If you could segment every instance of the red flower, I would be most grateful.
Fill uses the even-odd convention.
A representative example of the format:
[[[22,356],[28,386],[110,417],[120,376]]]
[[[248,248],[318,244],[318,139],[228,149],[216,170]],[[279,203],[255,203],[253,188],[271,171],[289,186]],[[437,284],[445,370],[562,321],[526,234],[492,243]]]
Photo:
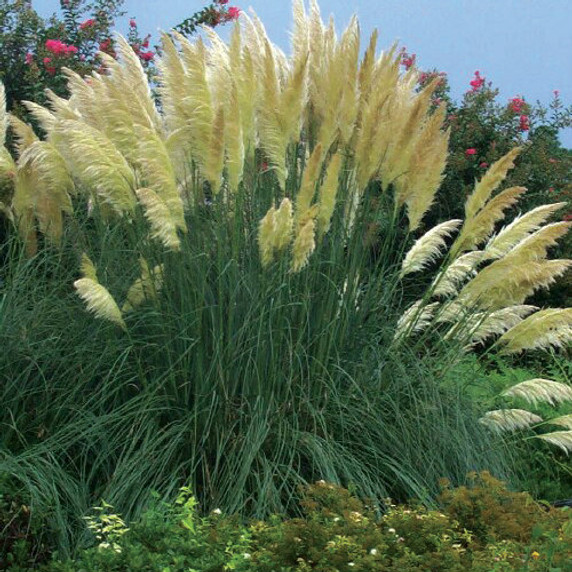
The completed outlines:
[[[485,83],[485,79],[480,76],[480,72],[477,69],[474,73],[474,79],[469,82],[472,87],[472,91],[474,92],[481,88],[484,84]]]
[[[94,26],[96,22],[95,19],[91,19],[91,18],[86,20],[79,25],[79,29],[81,30],[85,30],[86,29]]]
[[[44,57],[43,59],[43,63],[47,65],[48,64],[52,62],[50,61],[52,61],[50,57]]]
[[[111,46],[112,41],[109,38],[104,40],[99,44],[99,50],[103,52],[108,51]]]
[[[239,18],[241,10],[237,7],[229,7],[228,11],[228,15],[229,19],[235,20]]]
[[[78,52],[78,48],[72,45],[68,45],[63,42],[59,40],[47,40],[45,44],[46,49],[55,55],[60,56]]]
[[[467,157],[471,156],[476,155],[477,151],[475,148],[469,148],[465,150],[465,154]]]
[[[487,162],[483,162],[481,163],[480,163],[479,167],[482,168],[486,169],[489,166]]]
[[[562,220],[565,221],[571,221],[572,219],[572,213],[567,213],[569,214],[564,215]]]
[[[553,93],[555,98],[559,98],[560,93],[559,90],[554,90]]]
[[[224,5],[228,3],[230,1],[228,0],[216,0],[217,3],[221,5]]]
[[[401,58],[401,65],[403,65],[406,70],[408,70],[415,64],[416,58],[416,54],[409,54],[406,52],[406,48],[403,48]]]
[[[137,25],[136,20],[133,18],[131,18],[129,22],[129,24],[131,28],[135,28]]]
[[[512,111],[516,113],[521,113],[522,110],[525,104],[525,102],[522,98],[516,97],[515,97],[509,100],[509,106],[511,110]]]
[[[529,117],[526,115],[522,115],[520,116],[519,125],[519,129],[522,131],[528,131],[530,128],[529,121]]]
[[[141,52],[139,53],[139,57],[145,61],[151,61],[154,57],[154,53],[149,51],[147,52]]]

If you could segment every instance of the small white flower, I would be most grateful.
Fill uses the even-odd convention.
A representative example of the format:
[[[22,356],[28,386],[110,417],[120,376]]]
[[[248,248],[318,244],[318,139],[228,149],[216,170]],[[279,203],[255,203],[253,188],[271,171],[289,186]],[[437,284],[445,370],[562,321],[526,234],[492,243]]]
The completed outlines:
[[[212,513],[213,514],[217,515],[221,515],[222,513],[221,509],[217,508],[213,510]]]
[[[243,555],[244,559],[249,559],[251,558],[251,554],[247,553],[244,553]]]
[[[332,520],[335,522],[337,522],[341,520],[340,517],[336,517]]]
[[[378,552],[376,548],[374,548],[370,550],[370,554],[373,555],[377,555],[377,551]]]
[[[388,531],[390,533],[395,534],[396,532],[397,531],[393,528],[389,528]]]
[[[348,566],[351,567],[355,566],[355,563],[354,562],[350,562],[349,561]]]

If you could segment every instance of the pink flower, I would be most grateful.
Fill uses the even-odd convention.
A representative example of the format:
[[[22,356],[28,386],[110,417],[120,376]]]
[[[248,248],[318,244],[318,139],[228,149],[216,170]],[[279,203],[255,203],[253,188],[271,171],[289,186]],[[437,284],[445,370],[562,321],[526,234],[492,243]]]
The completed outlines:
[[[85,30],[86,29],[94,26],[96,22],[95,19],[91,19],[91,18],[86,20],[79,25],[79,29],[81,30]]]
[[[509,106],[511,110],[512,111],[516,113],[521,113],[522,109],[525,105],[525,101],[521,98],[517,97],[515,97],[509,100]]]
[[[554,90],[553,93],[555,98],[558,98],[560,94],[559,90]]]
[[[572,213],[567,213],[569,214],[564,215],[562,220],[565,221],[571,221],[572,219]]]
[[[230,1],[228,0],[216,0],[217,3],[221,5],[224,5],[228,3]]]
[[[47,40],[45,44],[46,49],[52,53],[57,56],[65,55],[78,52],[78,48],[73,45],[68,45],[63,42],[59,40]]]
[[[416,54],[409,54],[405,51],[406,49],[407,48],[403,48],[401,58],[401,65],[403,65],[406,70],[408,70],[415,64],[416,58]]]
[[[549,187],[548,190],[548,192],[552,193],[553,191],[554,193],[554,187]]]
[[[43,63],[46,65],[50,63],[51,63],[52,59],[49,57],[44,57],[43,59]]]
[[[483,162],[481,163],[480,163],[479,167],[482,168],[486,169],[489,166],[487,162]]]
[[[522,115],[520,116],[519,125],[519,129],[522,131],[528,131],[530,128],[529,121],[529,117],[526,115]]]
[[[154,53],[149,51],[147,52],[140,52],[139,54],[140,58],[147,62],[152,60],[154,57]]]
[[[137,25],[136,20],[133,18],[131,18],[129,22],[129,24],[131,28],[135,28]]]
[[[465,150],[465,154],[467,157],[471,156],[476,155],[477,151],[475,148],[469,148]]]
[[[239,18],[241,10],[237,7],[229,7],[228,11],[228,15],[229,19],[235,20]]]
[[[477,69],[474,73],[474,79],[469,82],[472,87],[472,91],[474,92],[481,88],[484,84],[485,83],[485,79],[480,76],[480,72]]]
[[[31,52],[26,53],[25,62],[27,65],[31,65],[32,64],[34,60],[34,56],[33,55]]]

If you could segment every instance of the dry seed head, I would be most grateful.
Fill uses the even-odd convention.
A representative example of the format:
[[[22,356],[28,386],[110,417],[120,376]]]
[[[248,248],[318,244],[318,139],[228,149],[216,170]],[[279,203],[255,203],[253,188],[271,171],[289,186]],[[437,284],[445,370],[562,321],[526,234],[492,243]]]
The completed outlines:
[[[133,310],[145,301],[149,299],[156,299],[159,291],[161,290],[163,282],[163,273],[164,265],[157,265],[151,271],[146,261],[142,258],[140,261],[141,269],[141,277],[136,280],[129,289],[127,294],[125,303],[122,307],[122,312],[125,313]]]
[[[453,255],[458,252],[472,249],[478,246],[483,242],[494,232],[495,224],[505,216],[504,211],[517,203],[520,196],[526,191],[526,187],[512,187],[504,191],[486,203],[486,205],[473,217],[467,220],[457,240],[451,249]]]
[[[323,237],[329,230],[332,216],[335,208],[339,181],[339,177],[342,161],[342,155],[338,152],[333,156],[327,169],[325,179],[319,190],[319,198],[318,213],[316,219],[318,226],[319,237]]]
[[[514,161],[522,149],[518,147],[513,149],[493,164],[484,175],[481,180],[476,183],[473,193],[467,199],[465,206],[466,219],[469,219],[475,216],[485,205],[492,194],[505,178],[509,170],[514,167]]]
[[[145,216],[149,222],[151,227],[151,238],[159,240],[168,250],[178,251],[180,248],[180,241],[177,232],[177,225],[172,213],[165,202],[151,189],[147,188],[141,188],[136,191],[137,198],[143,207]]]
[[[40,140],[39,139],[31,127],[15,116],[10,114],[9,119],[10,127],[16,139],[16,149],[19,157],[21,156],[26,149],[35,142]]]
[[[439,273],[432,284],[433,290],[433,296],[453,296],[457,294],[459,286],[468,278],[475,275],[478,264],[483,260],[484,254],[482,251],[473,251],[464,254],[455,259],[445,270]]]
[[[572,451],[572,431],[560,431],[558,432],[554,432],[538,435],[535,437],[547,442],[560,448],[567,454]]]
[[[315,249],[315,223],[314,219],[310,219],[301,227],[293,243],[291,268],[292,272],[298,272],[307,264],[309,257]]]
[[[565,347],[572,339],[572,308],[551,308],[536,312],[505,333],[498,341],[503,347],[502,353],[516,353],[526,350],[554,347]]]
[[[260,222],[259,225],[258,239],[262,265],[266,266],[272,262],[274,255],[274,242],[276,234],[276,223],[275,216],[276,210],[274,206],[272,206]]]
[[[290,244],[292,240],[294,224],[293,207],[290,199],[286,198],[282,200],[282,201],[278,209],[274,214],[275,227],[274,231],[273,242],[274,248],[278,251],[285,249]]]
[[[572,400],[572,387],[562,383],[541,378],[535,378],[517,384],[504,391],[501,395],[507,397],[512,397],[524,399],[534,406],[540,402],[544,402],[554,406],[562,402]]]
[[[506,254],[529,235],[540,228],[552,214],[566,205],[566,203],[559,203],[544,205],[540,206],[514,219],[512,223],[505,227],[496,235],[491,238],[485,249],[488,256],[494,258],[500,258]]]
[[[441,255],[446,246],[445,239],[458,229],[462,222],[458,218],[441,223],[427,232],[416,241],[403,260],[400,278],[410,273],[420,271],[424,269]]]
[[[6,134],[8,126],[8,117],[6,105],[5,89],[3,84],[0,80],[0,147],[4,147],[6,140]]]
[[[525,410],[519,409],[501,409],[487,412],[479,421],[489,428],[498,433],[506,431],[512,431],[530,428],[531,426],[544,421],[541,417]]]
[[[87,310],[91,312],[98,318],[110,321],[121,327],[124,331],[127,329],[120,310],[112,296],[106,288],[94,280],[89,278],[82,278],[74,282],[74,286],[77,290],[78,294],[86,304]]]
[[[419,300],[410,307],[397,322],[394,340],[398,340],[408,336],[416,332],[420,332],[424,330],[432,323],[435,312],[439,306],[439,302],[425,304],[423,300]]]

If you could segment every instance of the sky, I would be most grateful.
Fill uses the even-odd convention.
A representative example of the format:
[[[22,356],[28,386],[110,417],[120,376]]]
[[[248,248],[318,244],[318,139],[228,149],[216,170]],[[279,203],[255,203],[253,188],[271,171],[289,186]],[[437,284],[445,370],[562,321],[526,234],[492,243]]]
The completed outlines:
[[[572,0],[318,0],[325,20],[333,13],[338,30],[342,30],[354,13],[359,17],[364,48],[374,28],[379,30],[378,47],[387,48],[396,40],[410,52],[417,54],[417,64],[422,69],[436,69],[447,72],[453,96],[457,101],[468,88],[475,70],[500,89],[499,102],[506,102],[510,97],[523,96],[531,103],[538,101],[546,105],[553,99],[553,90],[558,90],[565,106],[572,105]],[[126,20],[117,23],[119,31],[126,31],[128,17],[135,16],[142,34],[169,29],[208,4],[197,0],[125,0]],[[292,22],[290,0],[231,0],[229,5],[235,5],[247,12],[251,6],[263,22],[272,41],[288,52]],[[59,5],[59,0],[32,0],[33,7],[44,16],[53,13]],[[572,128],[561,133],[561,142],[572,149]]]

